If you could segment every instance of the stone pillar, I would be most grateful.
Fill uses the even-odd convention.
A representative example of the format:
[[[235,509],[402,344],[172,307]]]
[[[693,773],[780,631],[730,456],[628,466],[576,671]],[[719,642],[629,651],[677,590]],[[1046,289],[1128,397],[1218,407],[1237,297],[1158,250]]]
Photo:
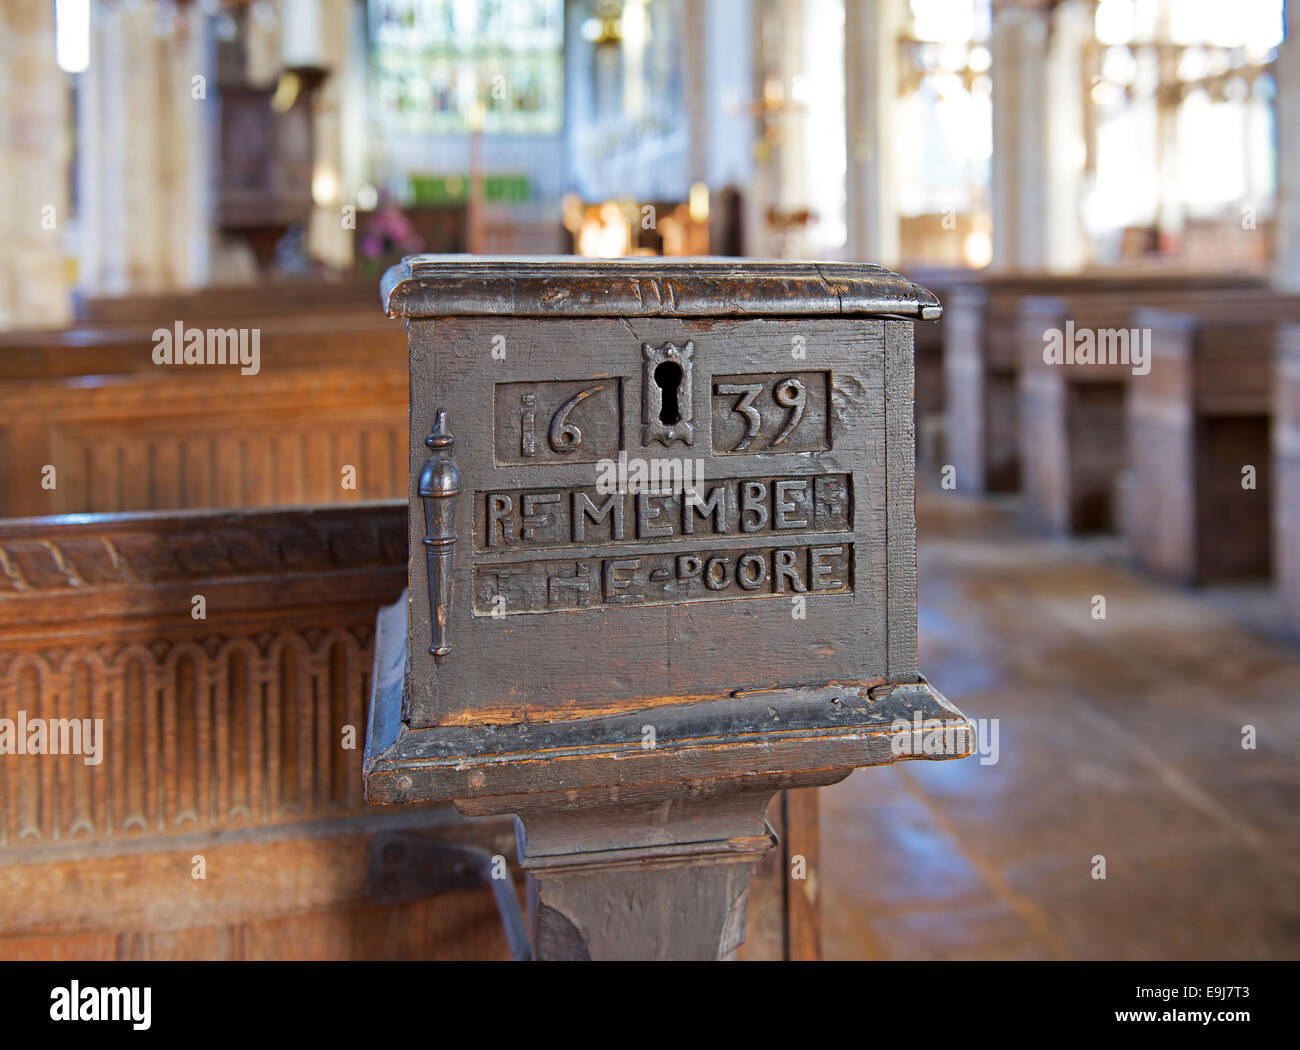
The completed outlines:
[[[322,0],[305,4],[301,1],[284,8],[283,42],[286,65],[292,60],[307,62],[329,70],[313,101],[314,155],[313,188],[314,205],[309,227],[308,246],[311,256],[333,267],[346,268],[352,263],[355,232],[343,224],[343,204],[354,204],[358,184],[347,177],[356,170],[345,160],[345,109],[348,91],[365,94],[365,54],[352,45],[364,37],[364,25],[352,25],[353,17],[364,18],[362,10],[350,0]],[[321,46],[314,56],[310,47],[302,51],[297,37],[300,32],[311,38],[316,32]],[[351,142],[352,155],[365,151],[365,142]],[[289,15],[297,10],[301,26],[290,20]]]
[[[1278,198],[1274,279],[1276,286],[1289,291],[1300,291],[1300,0],[1287,0],[1285,11],[1286,32],[1275,65],[1277,84],[1276,107],[1278,172]]]
[[[1006,3],[995,4],[993,28],[993,154],[992,185],[995,268],[1007,270],[1075,270],[1086,261],[1079,207],[1085,161],[1082,45],[1091,30],[1091,5],[1068,0],[1053,12]]]
[[[214,98],[215,46],[208,20],[196,6],[178,6],[169,32],[161,38],[160,134],[162,146],[159,156],[164,219],[163,237],[165,266],[163,281],[169,288],[192,289],[208,283],[212,234],[213,192],[219,124]]]
[[[795,77],[804,75],[806,15],[804,0],[779,0],[781,43],[777,53],[779,73],[784,93],[784,109],[781,116],[781,140],[775,156],[778,174],[777,209],[783,213],[789,213],[808,206],[805,178],[806,152],[807,148],[805,104],[795,97]],[[784,256],[790,258],[806,258],[806,236],[802,229],[791,228],[778,238]]]
[[[684,99],[689,131],[687,154],[688,179],[691,183],[707,181],[709,173],[710,133],[710,106],[708,78],[710,47],[707,12],[704,0],[684,0],[685,28],[683,42]]]
[[[0,244],[0,327],[58,326],[70,317],[69,287],[65,273],[64,238],[68,218],[67,78],[56,64],[54,4],[21,0],[0,0],[0,201]]]
[[[892,163],[894,145],[893,124],[899,82],[898,41],[905,14],[904,0],[851,0],[845,4],[845,37],[847,198],[848,258],[896,267],[900,253],[900,232],[895,169]]]
[[[91,0],[90,66],[83,75],[78,116],[81,255],[78,283],[87,294],[107,296],[193,288],[207,281],[211,222],[212,145],[216,132],[215,64],[208,20],[196,7],[162,9],[153,4],[115,4]]]
[[[1051,270],[1067,271],[1081,269],[1088,262],[1088,248],[1082,221],[1081,204],[1087,155],[1085,123],[1087,100],[1083,66],[1086,44],[1092,38],[1095,11],[1092,0],[1066,0],[1051,13],[1046,96],[1048,109],[1046,173],[1046,240],[1042,247],[1044,265]]]
[[[367,119],[367,83],[369,74],[365,6],[341,0],[341,6],[345,9],[339,32],[341,36],[339,64],[333,65],[325,87],[335,84],[339,99],[337,145],[344,203],[357,204],[356,194],[363,185],[371,183],[376,146]],[[346,242],[326,251],[326,257],[336,264],[350,266],[355,256],[355,230],[344,229],[340,210],[333,214],[333,227]]]
[[[1047,219],[1046,196],[1046,65],[1048,18],[1046,12],[1003,3],[995,8],[992,37],[993,73],[993,142],[992,183],[994,267],[1007,270],[1041,268],[1045,265],[1042,250]]]
[[[755,0],[752,10],[754,42],[754,95],[757,118],[755,123],[754,176],[747,192],[746,253],[761,257],[803,258],[806,237],[800,228],[782,228],[769,220],[774,215],[783,215],[808,206],[805,178],[808,144],[806,140],[806,103],[795,98],[796,78],[805,74],[807,12],[804,0]]]

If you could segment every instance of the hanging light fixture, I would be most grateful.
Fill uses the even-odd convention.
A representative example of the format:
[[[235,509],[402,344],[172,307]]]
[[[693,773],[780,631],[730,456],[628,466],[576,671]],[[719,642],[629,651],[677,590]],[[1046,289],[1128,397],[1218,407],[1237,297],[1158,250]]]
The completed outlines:
[[[592,16],[583,21],[581,28],[581,35],[599,50],[621,47],[623,40],[623,28],[622,23],[623,7],[622,0],[596,0]]]

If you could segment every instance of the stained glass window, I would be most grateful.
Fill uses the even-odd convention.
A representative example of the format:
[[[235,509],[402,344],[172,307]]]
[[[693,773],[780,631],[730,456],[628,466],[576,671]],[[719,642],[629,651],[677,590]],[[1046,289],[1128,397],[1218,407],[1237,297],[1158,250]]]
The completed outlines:
[[[368,21],[371,52],[371,97],[376,119],[387,134],[415,136],[466,132],[478,126],[486,134],[557,134],[563,122],[563,0],[369,0]]]

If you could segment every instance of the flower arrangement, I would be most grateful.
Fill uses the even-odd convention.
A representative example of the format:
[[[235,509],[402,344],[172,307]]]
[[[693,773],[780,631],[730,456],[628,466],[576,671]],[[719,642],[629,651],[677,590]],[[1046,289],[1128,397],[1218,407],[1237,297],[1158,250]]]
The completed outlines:
[[[406,255],[420,252],[424,246],[423,239],[416,234],[407,216],[395,205],[390,202],[384,202],[367,216],[359,250],[361,270],[367,275],[377,275]]]

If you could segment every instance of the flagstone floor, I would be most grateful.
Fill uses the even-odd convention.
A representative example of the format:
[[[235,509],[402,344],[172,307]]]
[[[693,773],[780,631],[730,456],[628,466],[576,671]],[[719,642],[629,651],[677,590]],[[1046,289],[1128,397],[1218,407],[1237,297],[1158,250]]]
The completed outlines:
[[[1193,591],[1152,582],[1128,562],[1120,540],[1048,540],[1027,530],[1011,500],[982,500],[931,489],[918,494],[921,671],[970,718],[988,720],[982,746],[996,742],[996,761],[911,762],[861,771],[822,793],[823,949],[828,959],[1260,959],[1300,957],[1300,642],[1285,637],[1273,593],[1265,586]],[[1095,595],[1105,596],[1106,618],[1093,619]]]

